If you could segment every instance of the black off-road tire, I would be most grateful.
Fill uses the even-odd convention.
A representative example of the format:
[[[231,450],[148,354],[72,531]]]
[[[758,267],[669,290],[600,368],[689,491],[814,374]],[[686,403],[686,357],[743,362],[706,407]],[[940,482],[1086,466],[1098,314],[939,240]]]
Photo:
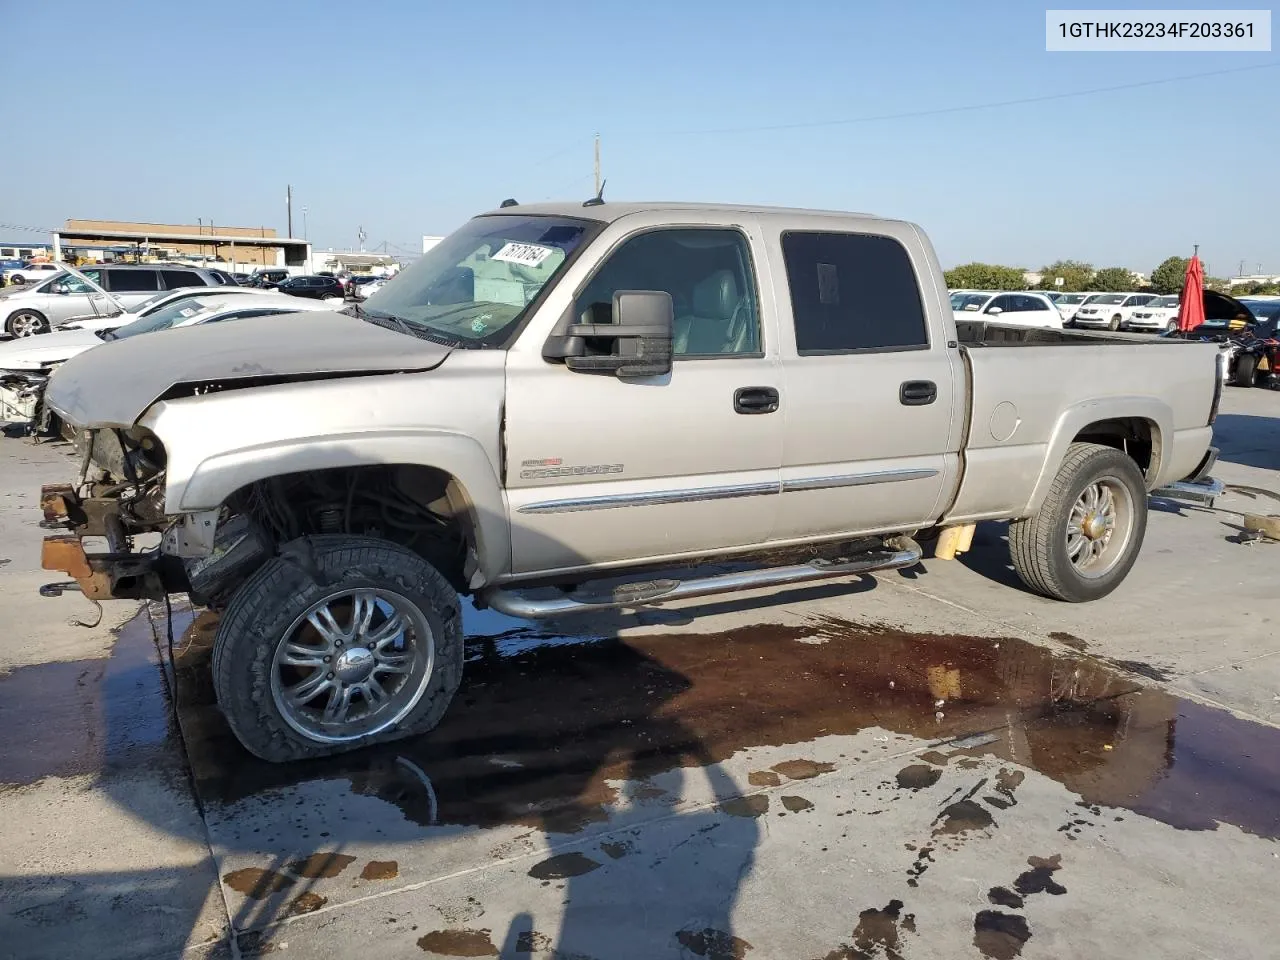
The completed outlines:
[[[283,546],[280,554],[259,568],[233,595],[223,615],[215,639],[212,666],[217,701],[235,735],[250,753],[270,762],[286,762],[336,754],[429,731],[441,721],[461,682],[464,658],[461,614],[457,594],[439,572],[409,549],[380,539],[349,536],[310,536]],[[419,607],[433,633],[436,657],[429,685],[411,712],[393,727],[370,736],[331,745],[309,739],[291,727],[280,714],[269,687],[275,649],[292,623],[309,607],[337,587],[366,587],[393,590]]]
[[[1242,354],[1237,357],[1236,364],[1231,376],[1232,386],[1252,388],[1255,384],[1257,376],[1257,358],[1251,354]]]
[[[1136,463],[1122,451],[1103,445],[1077,442],[1070,445],[1045,501],[1032,517],[1010,523],[1008,538],[1012,562],[1017,574],[1030,589],[1047,597],[1068,602],[1084,602],[1098,599],[1112,592],[1126,577],[1140,552],[1147,524],[1147,496],[1144,478]],[[1133,528],[1121,558],[1105,575],[1092,579],[1083,576],[1074,568],[1067,553],[1066,532],[1071,509],[1087,486],[1105,476],[1116,478],[1126,486],[1132,502]]]

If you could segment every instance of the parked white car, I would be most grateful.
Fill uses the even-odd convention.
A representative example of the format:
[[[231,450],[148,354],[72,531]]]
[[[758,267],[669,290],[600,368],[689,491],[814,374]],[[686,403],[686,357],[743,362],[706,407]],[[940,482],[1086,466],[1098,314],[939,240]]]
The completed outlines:
[[[36,282],[50,277],[63,269],[61,264],[49,262],[28,263],[19,268],[7,270],[3,274],[6,284],[21,285]]]
[[[253,296],[286,296],[254,288],[229,285],[217,288],[201,287],[180,288],[159,293],[122,313],[108,316],[88,315],[73,317],[60,326],[60,330],[83,330],[94,331],[113,330],[148,316],[174,303],[200,298],[202,302],[214,302],[215,298],[246,295]]]
[[[51,372],[69,359],[105,342],[168,329],[252,317],[331,309],[331,305],[273,293],[241,294],[237,289],[228,297],[226,288],[175,301],[114,331],[81,329],[53,332],[37,338],[26,338],[0,345],[0,422],[30,424],[45,419],[40,407],[45,385]],[[252,355],[252,345],[246,343],[246,355]]]
[[[1079,308],[1084,305],[1091,299],[1101,295],[1084,292],[1071,292],[1060,294],[1054,301],[1055,306],[1058,310],[1064,323],[1070,322]]]
[[[1072,321],[1076,327],[1101,328],[1117,331],[1124,327],[1134,310],[1149,303],[1157,295],[1134,293],[1109,293],[1094,296],[1077,310]]]
[[[1177,329],[1180,304],[1180,295],[1171,295],[1157,296],[1144,305],[1132,311],[1122,328],[1128,330],[1150,332],[1172,331]]]
[[[1041,294],[988,291],[971,292],[957,291],[950,296],[952,310],[957,322],[980,319],[1008,325],[1054,328],[1059,329],[1063,326],[1061,316],[1047,297]]]

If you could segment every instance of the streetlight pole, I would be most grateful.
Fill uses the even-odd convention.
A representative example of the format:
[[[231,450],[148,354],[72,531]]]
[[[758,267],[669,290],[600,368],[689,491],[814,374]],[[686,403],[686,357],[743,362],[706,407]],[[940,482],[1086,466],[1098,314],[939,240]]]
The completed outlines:
[[[303,221],[303,239],[306,240],[308,235],[307,230],[307,221],[308,207],[304,205],[302,209]]]

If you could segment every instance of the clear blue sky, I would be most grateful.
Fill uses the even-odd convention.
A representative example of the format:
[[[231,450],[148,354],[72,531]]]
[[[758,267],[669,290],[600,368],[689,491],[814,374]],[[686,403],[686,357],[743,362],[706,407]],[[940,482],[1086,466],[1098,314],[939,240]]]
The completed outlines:
[[[850,119],[1034,97],[1280,61],[1280,53],[1046,53],[1043,3],[698,0],[631,2],[261,2],[254,4],[3,2],[5,86],[30,92],[6,98],[0,166],[0,223],[48,226],[76,217],[285,227],[285,184],[294,185],[296,235],[306,206],[309,238],[319,246],[351,246],[362,224],[373,247],[385,240],[409,248],[503,199],[586,198],[591,192],[592,136],[601,133],[608,198],[721,200],[861,210],[917,220],[930,232],[946,266],[975,259],[1034,267],[1063,256],[1148,271],[1168,253],[1188,254],[1195,242],[1215,274],[1280,269],[1280,69],[1265,69],[1041,103],[822,127],[719,133],[705,131]]]

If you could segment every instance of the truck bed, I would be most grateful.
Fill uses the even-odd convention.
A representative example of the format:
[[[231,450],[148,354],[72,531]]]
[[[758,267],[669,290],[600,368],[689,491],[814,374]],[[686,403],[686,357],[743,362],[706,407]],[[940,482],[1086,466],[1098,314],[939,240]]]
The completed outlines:
[[[947,516],[948,523],[1009,516],[1009,491],[1032,492],[1045,480],[1046,464],[1059,464],[1069,443],[1080,434],[1115,433],[1115,428],[1089,429],[1091,425],[1110,416],[1106,411],[1122,408],[1144,424],[1160,468],[1147,476],[1148,488],[1181,479],[1194,470],[1210,441],[1212,429],[1208,421],[1218,381],[1216,344],[1137,335],[1008,326],[977,321],[958,323],[957,331],[971,398],[961,489]]]
[[[961,346],[970,347],[1042,346],[1050,345],[1147,344],[1179,342],[1171,339],[1137,334],[1121,334],[1099,331],[1076,330],[1008,325],[977,320],[957,322],[957,333]]]

